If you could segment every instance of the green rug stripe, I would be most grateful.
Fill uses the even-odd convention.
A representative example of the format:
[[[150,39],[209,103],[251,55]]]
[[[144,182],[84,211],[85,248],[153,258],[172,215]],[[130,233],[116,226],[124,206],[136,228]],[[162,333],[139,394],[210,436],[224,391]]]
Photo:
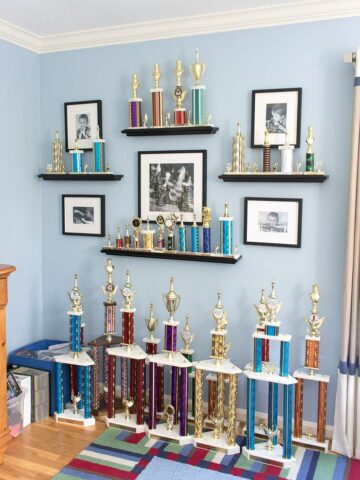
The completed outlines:
[[[203,459],[206,461],[207,461],[211,462],[214,458],[217,452],[215,451],[209,450],[209,451],[205,458]]]
[[[322,453],[320,453],[315,471],[314,473],[313,480],[322,480],[325,478],[332,478],[335,468],[337,459],[335,455],[331,455]]]
[[[96,464],[100,464],[104,466],[108,466],[113,468],[116,469],[122,470],[131,471],[133,470],[134,466],[130,466],[120,463],[113,462],[104,460],[99,458],[95,458],[90,456],[80,454],[75,458],[78,458],[88,462]]]
[[[149,448],[145,446],[149,440],[146,435],[140,442],[136,444],[128,443],[126,441],[118,440],[116,437],[121,433],[120,429],[113,428],[109,428],[99,436],[93,443],[101,446],[105,446],[113,448],[119,448],[128,452],[132,453],[145,454],[148,452]]]
[[[178,454],[179,454],[184,447],[183,445],[179,445],[174,443],[169,443],[164,449],[164,451],[173,453]]]
[[[59,472],[61,473],[56,474],[53,478],[53,480],[75,480],[73,479],[79,480],[74,477],[74,476],[66,474]]]

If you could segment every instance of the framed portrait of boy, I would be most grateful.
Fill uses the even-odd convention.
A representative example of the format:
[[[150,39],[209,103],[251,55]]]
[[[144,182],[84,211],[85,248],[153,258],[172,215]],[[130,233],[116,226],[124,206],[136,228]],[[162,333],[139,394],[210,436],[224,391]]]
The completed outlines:
[[[245,197],[244,202],[244,244],[300,248],[301,247],[302,215],[302,199],[294,198],[273,198],[251,197]]]
[[[269,132],[269,140],[272,147],[277,147],[284,144],[285,140],[285,134],[287,134],[287,143],[298,148],[300,147],[301,123],[301,112],[302,88],[285,88],[287,89],[255,90],[252,91],[252,109],[251,132],[251,148],[261,148],[264,142],[265,130]]]
[[[105,237],[105,195],[74,195],[64,194],[62,197],[62,234],[67,235],[100,236]]]
[[[78,148],[85,151],[93,150],[93,140],[97,138],[97,127],[99,126],[100,137],[102,137],[102,100],[92,100],[90,101],[70,102],[64,103],[65,117],[65,134],[66,152],[75,149],[75,140],[77,140]]]
[[[195,214],[197,223],[202,223],[202,209],[206,204],[207,150],[175,150],[173,151],[138,151],[138,216],[144,220],[149,217],[149,221],[155,221],[158,216],[175,213],[179,221],[182,214],[183,223],[192,224]]]

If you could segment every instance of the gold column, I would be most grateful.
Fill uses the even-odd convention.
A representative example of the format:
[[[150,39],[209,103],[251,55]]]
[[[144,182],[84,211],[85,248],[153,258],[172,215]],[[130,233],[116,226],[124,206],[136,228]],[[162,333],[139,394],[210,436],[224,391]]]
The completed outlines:
[[[216,416],[218,421],[222,420],[223,421],[219,423],[218,428],[218,432],[220,436],[223,432],[224,416],[224,375],[223,373],[217,373],[217,411]]]
[[[230,446],[234,446],[236,443],[236,416],[237,396],[237,392],[238,374],[229,375],[229,393],[228,416],[227,439],[227,444]]]
[[[317,441],[323,443],[325,440],[326,415],[327,388],[326,382],[319,382],[318,399],[318,408],[317,431]]]
[[[201,369],[195,368],[195,413],[194,424],[195,422],[194,429],[194,438],[202,438],[203,418],[203,372]]]
[[[209,380],[208,383],[208,419],[212,422],[214,418],[215,406],[215,381],[213,380]]]
[[[303,379],[299,378],[297,379],[298,383],[295,386],[295,400],[294,433],[294,437],[298,438],[302,438],[302,427],[303,405]]]

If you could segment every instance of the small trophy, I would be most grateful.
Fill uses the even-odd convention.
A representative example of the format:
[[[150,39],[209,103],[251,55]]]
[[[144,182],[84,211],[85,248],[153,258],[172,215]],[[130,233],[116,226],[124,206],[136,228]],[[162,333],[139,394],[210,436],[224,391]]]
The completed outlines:
[[[199,251],[199,228],[196,221],[196,215],[194,212],[193,217],[193,223],[191,227],[191,251],[194,253],[198,253]]]
[[[313,127],[309,125],[306,141],[307,145],[308,145],[306,153],[306,172],[314,172],[314,164],[315,158],[313,150],[314,137],[313,136]]]
[[[123,398],[122,400],[123,404],[125,407],[125,420],[129,420],[131,419],[130,408],[133,407],[134,403],[134,400],[131,396],[129,399]]]
[[[203,219],[203,252],[206,253],[211,253],[211,232],[210,225],[212,216],[212,212],[210,208],[208,207],[203,207],[203,213],[202,211]]]
[[[131,81],[132,98],[130,98],[128,102],[129,122],[129,128],[138,128],[142,126],[141,123],[142,117],[141,113],[141,109],[142,99],[137,97],[137,90],[140,85],[136,74],[133,74]]]
[[[181,60],[177,60],[176,63],[175,76],[176,74],[176,86],[173,93],[173,97],[176,102],[176,107],[174,110],[174,126],[182,126],[186,124],[186,110],[183,106],[182,103],[186,97],[187,91],[183,89],[181,82],[181,78],[184,72]]]
[[[170,431],[173,430],[175,413],[175,408],[170,404],[169,404],[165,406],[164,412],[166,416],[166,429]]]
[[[135,249],[139,249],[140,247],[139,240],[139,236],[141,229],[142,224],[142,220],[138,217],[134,217],[132,220],[132,224],[134,235],[134,247]]]
[[[154,67],[153,76],[155,84],[155,88],[150,90],[152,97],[152,111],[153,127],[163,127],[163,89],[159,87],[159,82],[161,74],[158,64],[155,64]]]
[[[158,232],[159,230],[157,244],[157,248],[161,249],[165,249],[164,231],[165,229],[165,220],[163,215],[158,215],[156,218],[156,222],[158,226]]]
[[[84,151],[79,149],[78,146],[78,141],[79,140],[75,139],[75,148],[69,152],[72,158],[72,161],[73,173],[82,173],[86,170],[84,168],[83,157]]]
[[[176,213],[172,213],[167,216],[165,220],[165,225],[168,231],[167,248],[167,250],[171,251],[175,250],[175,241],[174,232],[177,221]]]
[[[279,312],[282,306],[282,302],[278,302],[277,299],[275,291],[275,281],[272,281],[272,285],[271,292],[266,303],[267,311],[268,309],[268,319],[269,323],[277,323],[276,316]]]
[[[79,393],[76,395],[71,395],[71,401],[73,408],[73,414],[76,415],[78,414],[78,405],[81,400],[81,394]]]
[[[269,132],[265,129],[263,148],[263,172],[270,172],[270,164],[271,150],[271,146],[269,138]]]
[[[278,148],[281,153],[281,172],[286,174],[290,174],[293,173],[293,156],[294,146],[289,144],[288,143],[288,139],[287,141],[288,135],[286,131],[284,135],[285,136],[284,143],[283,145],[278,147]]]
[[[124,247],[126,248],[130,248],[131,246],[131,236],[129,232],[129,224],[126,224],[126,229],[124,239]]]
[[[105,140],[100,137],[100,128],[101,127],[97,126],[97,138],[93,140],[93,151],[94,167],[94,171],[97,173],[105,172]]]
[[[224,209],[224,215],[219,218],[220,224],[220,250],[222,254],[227,255],[233,255],[234,251],[233,240],[233,229],[234,217],[229,216],[228,204],[225,204]]]
[[[121,228],[119,225],[117,228],[116,246],[118,248],[122,248],[123,246],[123,240],[121,234]]]
[[[145,319],[146,326],[150,334],[149,339],[150,342],[154,342],[155,339],[154,334],[158,324],[158,319],[154,317],[154,306],[152,303],[150,306],[150,313],[149,317]]]
[[[163,298],[165,306],[167,310],[170,315],[170,317],[168,321],[170,323],[174,323],[174,315],[179,306],[181,299],[181,295],[176,294],[174,290],[174,279],[172,276],[170,279],[170,288],[168,292],[169,293],[163,294]]]
[[[271,429],[265,426],[263,426],[263,430],[268,440],[267,448],[270,452],[272,450],[274,446],[274,442],[275,438],[279,434],[279,430],[275,427],[274,429]]]
[[[147,221],[147,229],[143,229],[141,232],[143,240],[143,248],[150,251],[154,249],[154,238],[155,230],[151,230],[150,227],[150,221],[148,216]]]
[[[190,346],[194,338],[194,335],[191,330],[189,323],[189,315],[186,315],[185,320],[185,325],[183,331],[180,333],[184,346],[181,350],[182,355],[183,354],[190,354],[190,356],[193,352],[194,351],[190,349]],[[187,356],[188,360],[191,361],[193,360]]]
[[[181,252],[185,252],[186,250],[186,228],[183,222],[183,214],[180,214],[179,236],[179,251]]]
[[[240,128],[240,124],[238,121],[237,126],[237,131],[235,135],[232,140],[232,156],[231,173],[241,173],[243,170],[243,164],[245,157],[245,139],[241,132]]]
[[[51,172],[54,173],[64,173],[65,171],[65,167],[62,160],[63,147],[61,142],[60,139],[60,135],[59,130],[56,130],[55,137],[55,139],[53,143],[53,161],[51,167]]]
[[[128,311],[132,311],[133,309],[133,305],[132,303],[135,295],[135,291],[132,289],[132,285],[130,281],[130,272],[126,270],[126,281],[124,285],[123,289],[121,289],[121,293],[123,297],[123,300],[124,310]]]
[[[205,71],[205,64],[199,62],[199,51],[198,49],[195,51],[196,55],[196,62],[190,65],[190,70],[191,74],[196,82],[196,85],[191,87],[192,93],[192,125],[204,125],[204,93],[206,88],[204,85],[200,85],[200,81]]]

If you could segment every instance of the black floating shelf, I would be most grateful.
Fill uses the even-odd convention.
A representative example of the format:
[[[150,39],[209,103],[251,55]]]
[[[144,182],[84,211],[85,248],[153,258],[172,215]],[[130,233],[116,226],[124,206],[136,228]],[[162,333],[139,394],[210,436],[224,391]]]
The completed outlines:
[[[206,262],[230,264],[235,264],[242,258],[241,255],[228,255],[200,253],[197,254],[189,252],[167,251],[148,251],[141,249],[137,250],[112,247],[102,247],[101,252],[109,255],[130,256],[135,257],[164,259]]]
[[[321,174],[284,174],[278,173],[262,174],[260,173],[256,174],[222,174],[217,177],[225,182],[267,182],[308,183],[322,183],[328,179],[329,175]]]
[[[44,174],[39,174],[38,177],[44,180],[57,181],[120,181],[124,176],[120,174],[106,173],[102,174],[92,173],[87,173],[69,174],[71,173],[59,174],[48,173]]]
[[[185,135],[208,134],[214,134],[220,129],[214,126],[208,125],[204,125],[200,126],[195,126],[173,127],[156,127],[134,128],[128,128],[121,131],[128,136],[153,136],[176,135]]]

